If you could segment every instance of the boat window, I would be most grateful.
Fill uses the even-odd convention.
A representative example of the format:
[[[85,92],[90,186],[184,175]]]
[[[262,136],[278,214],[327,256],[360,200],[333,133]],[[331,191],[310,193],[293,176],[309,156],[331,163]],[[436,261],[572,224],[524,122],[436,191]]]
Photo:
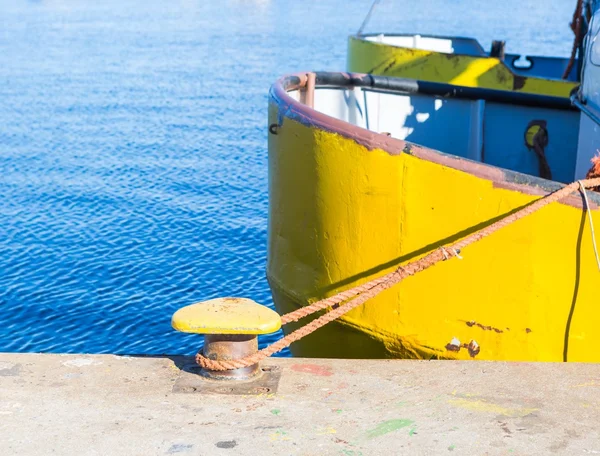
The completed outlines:
[[[590,59],[592,64],[596,66],[600,66],[600,30],[598,30],[594,36],[590,48]]]

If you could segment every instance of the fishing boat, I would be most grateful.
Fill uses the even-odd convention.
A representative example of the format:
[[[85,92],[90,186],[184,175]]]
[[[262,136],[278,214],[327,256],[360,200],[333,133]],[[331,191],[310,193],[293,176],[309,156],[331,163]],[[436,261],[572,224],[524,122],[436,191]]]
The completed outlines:
[[[411,35],[377,34],[348,37],[347,71],[449,83],[462,86],[477,87],[542,94],[568,98],[572,89],[578,84],[578,64],[571,65],[568,58],[536,56],[525,56],[500,52],[486,52],[477,40],[471,38]]]
[[[574,44],[570,58],[534,56],[507,53],[505,41],[493,41],[489,51],[485,51],[479,42],[473,38],[423,35],[413,34],[361,33],[376,4],[375,2],[358,32],[348,38],[347,71],[410,78],[427,81],[442,82],[461,86],[478,87],[564,97],[569,98],[571,90],[578,84],[582,61],[576,55],[581,54],[582,38],[587,28],[588,10],[579,0],[572,22],[572,28],[575,34]]]
[[[277,311],[283,314],[373,279],[481,229],[569,183],[585,177],[600,143],[600,50],[596,45],[600,16],[587,39],[582,84],[571,98],[353,73],[306,73],[284,76],[271,87],[269,101],[269,211],[267,275]],[[588,215],[600,227],[600,194],[587,190],[588,208],[581,194],[574,194],[518,221],[460,252],[460,259],[442,262],[402,282],[291,346],[294,356],[365,358],[468,359],[527,361],[600,361],[598,290],[600,274]],[[289,323],[286,333],[298,327]]]

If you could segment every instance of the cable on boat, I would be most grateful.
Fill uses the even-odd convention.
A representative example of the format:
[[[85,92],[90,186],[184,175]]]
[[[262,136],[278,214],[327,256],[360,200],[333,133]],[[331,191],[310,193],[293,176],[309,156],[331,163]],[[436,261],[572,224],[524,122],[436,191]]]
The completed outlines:
[[[600,260],[596,243],[595,236],[593,220],[590,210],[590,207],[587,195],[586,189],[582,182],[578,181],[585,203],[585,209],[588,215],[590,226],[592,238],[592,242],[599,271],[600,269]]]
[[[358,30],[356,35],[359,37],[366,26],[376,6],[380,1],[381,0],[374,0],[372,3],[370,8],[361,25]]]
[[[215,371],[231,370],[251,366],[289,346],[294,342],[306,336],[357,307],[410,276],[414,275],[440,262],[456,257],[461,259],[460,251],[470,245],[521,219],[538,211],[549,204],[560,200],[581,189],[586,203],[586,209],[592,222],[585,188],[600,187],[600,176],[594,178],[576,181],[535,201],[527,206],[507,216],[447,247],[438,248],[427,255],[398,268],[394,271],[383,276],[291,312],[281,317],[282,325],[293,322],[319,311],[332,307],[330,311],[254,354],[245,358],[227,361],[218,361],[209,359],[199,352],[196,356],[196,361],[201,367]],[[592,226],[592,236],[594,236],[593,225]],[[596,250],[596,258],[598,262],[598,255]]]

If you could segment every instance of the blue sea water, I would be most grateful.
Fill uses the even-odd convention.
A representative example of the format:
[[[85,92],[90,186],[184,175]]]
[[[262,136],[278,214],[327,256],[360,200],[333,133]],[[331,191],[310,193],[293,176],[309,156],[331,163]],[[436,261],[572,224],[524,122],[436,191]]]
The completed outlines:
[[[267,192],[267,95],[270,84],[285,73],[307,70],[344,70],[347,36],[357,30],[371,3],[363,0],[235,0],[211,1],[105,0],[98,2],[79,0],[0,1],[0,352],[194,353],[200,337],[173,332],[169,319],[176,309],[199,300],[228,295],[244,296],[273,305],[265,276],[268,197]],[[477,37],[487,49],[493,39],[507,39],[508,52],[568,56],[573,35],[567,26],[576,2],[510,0],[497,4],[471,0],[438,0],[406,1],[381,0],[366,31],[433,33]],[[278,335],[261,340],[263,345]]]

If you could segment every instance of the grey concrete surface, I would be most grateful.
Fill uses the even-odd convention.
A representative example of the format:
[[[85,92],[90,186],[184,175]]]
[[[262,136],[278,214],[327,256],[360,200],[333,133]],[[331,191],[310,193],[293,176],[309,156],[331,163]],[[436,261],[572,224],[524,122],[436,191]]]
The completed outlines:
[[[261,379],[233,386],[203,380],[187,366],[191,359],[179,357],[139,357],[26,354],[0,354],[0,455],[349,455],[447,455],[600,454],[600,365],[381,360],[270,359],[262,365],[268,370]]]

